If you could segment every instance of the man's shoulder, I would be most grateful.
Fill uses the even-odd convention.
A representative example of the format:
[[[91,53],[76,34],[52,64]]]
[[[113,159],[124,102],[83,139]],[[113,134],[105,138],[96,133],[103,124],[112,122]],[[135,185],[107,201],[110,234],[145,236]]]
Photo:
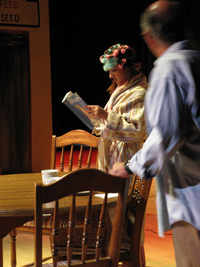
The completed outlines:
[[[160,57],[155,61],[155,66],[166,65],[164,64],[175,65],[182,66],[182,64],[187,64],[187,63],[191,64],[194,62],[200,62],[200,51],[196,50],[188,49],[182,49],[174,51],[167,53]]]
[[[191,50],[179,50],[179,51],[168,53],[161,57],[156,60],[154,66],[155,66],[152,72],[153,75],[157,77],[169,77],[173,74],[178,74],[184,73],[189,71],[190,67],[191,66],[195,64],[200,66],[200,53],[199,51]]]

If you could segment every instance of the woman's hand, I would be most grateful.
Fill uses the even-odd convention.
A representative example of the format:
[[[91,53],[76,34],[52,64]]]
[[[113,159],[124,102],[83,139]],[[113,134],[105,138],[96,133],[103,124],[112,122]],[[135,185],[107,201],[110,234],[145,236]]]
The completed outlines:
[[[86,105],[86,110],[85,110],[88,114],[89,115],[103,120],[107,120],[108,114],[108,112],[104,110],[104,109],[97,105]]]

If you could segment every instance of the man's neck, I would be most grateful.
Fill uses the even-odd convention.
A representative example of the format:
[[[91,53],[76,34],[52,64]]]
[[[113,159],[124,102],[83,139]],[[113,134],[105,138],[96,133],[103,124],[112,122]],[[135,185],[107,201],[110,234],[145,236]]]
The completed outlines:
[[[155,55],[157,58],[161,56],[172,44],[167,43],[159,42],[156,47],[155,50]]]

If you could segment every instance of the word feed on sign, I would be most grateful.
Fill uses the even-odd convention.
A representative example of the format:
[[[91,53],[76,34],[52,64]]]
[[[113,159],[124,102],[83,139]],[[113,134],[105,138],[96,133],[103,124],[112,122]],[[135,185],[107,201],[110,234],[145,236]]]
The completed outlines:
[[[39,4],[38,0],[0,0],[0,25],[9,25],[18,26],[16,25],[23,26],[32,26],[39,27]]]
[[[12,11],[13,9],[13,13],[15,13],[15,10],[19,8],[19,3],[16,1],[6,1],[0,0],[0,11],[3,8],[5,11],[7,8],[8,12],[9,13],[1,13],[0,17],[0,21],[3,22],[8,22],[12,23],[15,22],[19,22],[20,18],[19,15],[15,14],[12,14],[11,11],[12,13],[11,9]]]

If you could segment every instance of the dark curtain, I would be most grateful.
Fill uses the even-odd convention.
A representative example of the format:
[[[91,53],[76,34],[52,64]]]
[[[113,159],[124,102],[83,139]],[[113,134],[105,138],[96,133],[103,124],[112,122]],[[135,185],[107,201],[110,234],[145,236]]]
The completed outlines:
[[[81,97],[89,104],[97,104],[103,107],[108,100],[109,96],[106,90],[110,84],[108,73],[103,71],[99,58],[108,47],[116,43],[127,44],[135,48],[138,58],[142,64],[142,71],[148,77],[153,65],[154,58],[148,50],[140,34],[139,20],[141,12],[154,1],[146,0],[117,2],[119,1],[70,1],[56,0],[58,1],[49,0],[50,24],[51,60],[52,82],[52,96],[53,118],[53,134],[60,135],[73,129],[84,129],[88,131],[87,127],[65,106],[61,102],[65,94],[69,91],[78,92]],[[199,34],[199,18],[197,6],[197,0],[182,1],[185,6],[185,15],[190,21],[190,26],[194,33],[194,36],[198,44],[200,39]]]
[[[31,172],[31,133],[30,129],[31,125],[30,86],[29,63],[29,37],[28,32],[10,31],[0,31],[0,107],[1,110],[0,115],[0,162],[2,174],[20,173]]]

